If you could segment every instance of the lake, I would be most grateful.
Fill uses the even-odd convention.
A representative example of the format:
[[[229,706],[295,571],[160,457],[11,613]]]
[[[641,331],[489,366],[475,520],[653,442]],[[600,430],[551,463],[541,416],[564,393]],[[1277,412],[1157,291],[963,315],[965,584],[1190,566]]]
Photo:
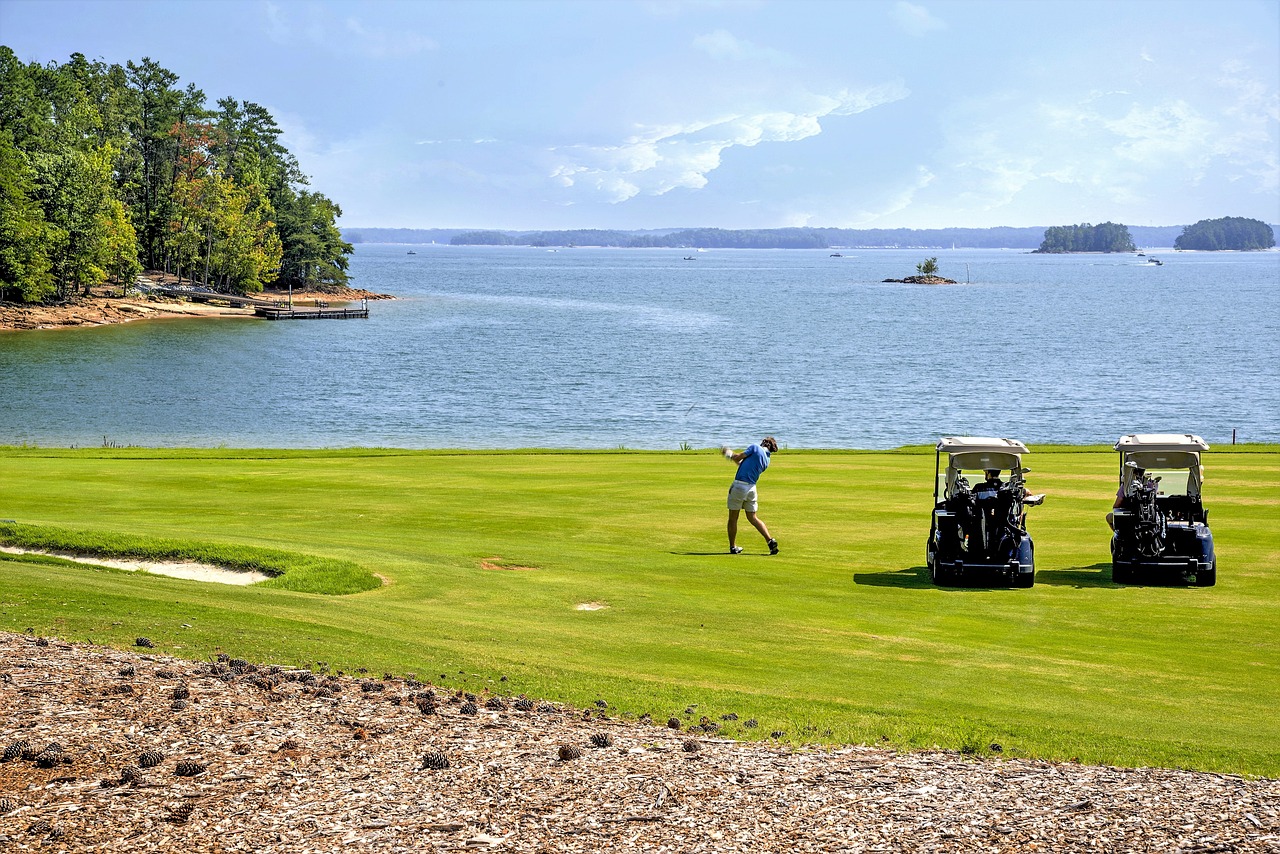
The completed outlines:
[[[1016,250],[839,250],[706,250],[413,246],[364,244],[351,259],[353,284],[400,298],[371,302],[368,321],[164,320],[94,328],[0,333],[0,444],[285,447],[519,448],[550,447],[670,449],[748,443],[770,433],[791,448],[884,448],[934,442],[941,435],[1005,435],[1036,443],[1109,443],[1128,432],[1195,432],[1213,444],[1280,439],[1280,253],[1147,253],[1163,266],[1134,255],[1039,256]],[[889,284],[932,255],[955,286]]]

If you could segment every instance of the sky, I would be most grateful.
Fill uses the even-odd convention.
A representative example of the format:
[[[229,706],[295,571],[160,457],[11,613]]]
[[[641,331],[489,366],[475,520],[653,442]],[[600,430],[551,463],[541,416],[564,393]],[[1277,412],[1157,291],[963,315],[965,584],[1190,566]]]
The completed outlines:
[[[275,116],[313,187],[341,205],[345,227],[545,229],[771,228],[797,226],[854,228],[1039,226],[1110,221],[1133,225],[1185,225],[1208,217],[1243,216],[1280,224],[1280,0],[984,0],[651,0],[407,2],[0,0],[0,40],[25,61],[65,62],[73,52],[120,65],[148,56],[204,91],[211,107],[224,96],[261,104]]]

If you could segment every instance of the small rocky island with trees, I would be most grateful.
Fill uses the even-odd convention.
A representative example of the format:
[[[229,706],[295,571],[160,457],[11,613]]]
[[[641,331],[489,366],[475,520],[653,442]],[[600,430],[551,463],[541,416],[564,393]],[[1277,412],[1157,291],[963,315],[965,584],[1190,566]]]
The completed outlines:
[[[936,275],[939,268],[936,256],[917,264],[917,275],[911,276],[901,279],[885,279],[883,282],[919,284],[956,284],[955,281]]]

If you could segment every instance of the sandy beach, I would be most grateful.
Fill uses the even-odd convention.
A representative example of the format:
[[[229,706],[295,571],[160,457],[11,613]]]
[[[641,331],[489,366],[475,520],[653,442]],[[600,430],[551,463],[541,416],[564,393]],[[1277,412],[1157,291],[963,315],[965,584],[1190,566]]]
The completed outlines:
[[[126,296],[120,296],[118,288],[104,286],[92,289],[90,296],[79,295],[62,304],[54,305],[32,305],[10,302],[0,302],[0,332],[40,329],[79,328],[143,320],[203,317],[208,318],[245,318],[254,316],[254,309],[196,302],[132,291]],[[374,300],[395,298],[358,289],[346,289],[338,293],[327,293],[294,290],[292,297],[294,306],[314,307],[319,299],[335,305],[363,299]],[[148,271],[138,277],[138,283],[143,286],[174,285],[180,283],[176,277],[159,271]],[[288,297],[281,292],[269,291],[255,296],[260,299],[284,303]]]

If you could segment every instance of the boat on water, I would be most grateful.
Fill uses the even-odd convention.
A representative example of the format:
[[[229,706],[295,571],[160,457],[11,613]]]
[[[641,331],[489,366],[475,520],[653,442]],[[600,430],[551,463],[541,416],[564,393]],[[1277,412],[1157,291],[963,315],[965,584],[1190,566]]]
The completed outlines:
[[[692,261],[697,259],[693,256],[684,256],[683,260],[688,261]]]
[[[406,253],[409,255],[416,255],[416,253],[414,250],[410,250]]]
[[[1153,264],[1161,267],[1164,263],[1160,260],[1155,258],[1149,258],[1148,261],[1149,264]]]

